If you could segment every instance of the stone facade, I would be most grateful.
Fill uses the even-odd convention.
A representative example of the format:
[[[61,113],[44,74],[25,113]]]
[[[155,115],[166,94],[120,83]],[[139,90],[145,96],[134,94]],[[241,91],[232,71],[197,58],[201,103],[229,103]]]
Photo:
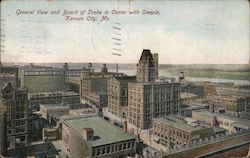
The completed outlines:
[[[113,114],[121,118],[123,118],[127,116],[128,97],[128,82],[132,82],[136,80],[136,77],[134,76],[126,76],[122,77],[112,77],[108,82],[108,110]]]
[[[6,108],[6,112],[7,114],[6,118],[7,130],[7,147],[9,148],[13,148],[27,145],[28,141],[27,136],[28,138],[28,94],[26,89],[19,89],[13,88],[11,84],[9,83],[2,88],[2,92],[3,104]]]

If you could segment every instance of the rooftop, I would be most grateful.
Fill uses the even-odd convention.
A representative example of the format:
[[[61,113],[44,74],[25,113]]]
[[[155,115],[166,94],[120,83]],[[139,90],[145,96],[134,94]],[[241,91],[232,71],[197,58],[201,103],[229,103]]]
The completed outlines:
[[[186,123],[185,120],[180,118],[176,116],[169,116],[167,117],[154,119],[154,120],[162,123],[167,125],[171,125],[178,129],[188,132],[192,132],[200,130],[205,128],[209,128],[210,126],[201,125],[197,124],[193,124],[193,126],[189,124]]]
[[[119,76],[117,77],[118,76],[114,77],[118,80],[136,80],[136,76]]]
[[[239,126],[245,126],[250,127],[250,121],[248,120],[241,119],[236,117],[230,117],[230,116],[217,113],[213,113],[203,109],[204,110],[197,110],[193,112],[197,113],[207,116],[220,118],[227,119],[232,122],[234,122]]]
[[[106,121],[101,118],[96,116],[91,116],[93,117],[86,117],[69,119],[64,121],[67,125],[74,129],[81,135],[84,128],[92,128],[94,131],[94,136],[98,136],[99,138],[95,140],[91,140],[87,142],[92,146],[101,146],[106,144],[110,144],[129,140],[134,139],[137,137],[135,135],[128,133],[126,133],[121,129],[112,125]]]
[[[39,106],[45,107],[47,109],[57,109],[57,108],[61,109],[62,108],[69,109],[69,106],[64,106],[60,104],[42,104]]]
[[[79,95],[79,94],[72,91],[66,91],[68,92],[62,91],[57,91],[55,92],[43,92],[33,93],[29,93],[29,97],[34,97],[32,98],[37,97],[44,97],[59,96],[70,96]]]
[[[195,94],[189,93],[181,92],[180,95],[181,98],[186,98],[199,97]]]

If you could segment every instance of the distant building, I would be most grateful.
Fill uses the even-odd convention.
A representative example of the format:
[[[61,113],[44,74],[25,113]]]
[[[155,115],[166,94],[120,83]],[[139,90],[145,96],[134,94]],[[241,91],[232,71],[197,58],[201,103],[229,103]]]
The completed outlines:
[[[235,114],[244,112],[242,113],[250,112],[250,97],[232,97],[224,96],[212,95],[208,95],[207,97],[211,104],[213,105],[215,110],[224,109],[229,112],[235,113],[237,113]]]
[[[81,90],[80,86],[81,88],[81,81],[82,73],[87,72],[93,72],[92,65],[93,64],[89,63],[89,67],[88,68],[84,67],[81,69],[69,69],[69,67],[66,71],[67,81],[69,85],[70,90],[78,93],[82,94]]]
[[[108,81],[111,77],[116,76],[122,76],[125,74],[119,73],[119,74],[111,72],[108,72],[108,70],[104,64],[101,72],[94,72],[91,68],[90,70],[92,71],[82,73],[81,84],[81,88],[80,90],[81,94],[81,98],[88,102],[89,102],[98,106],[104,107],[107,106],[108,96],[108,91],[107,89],[108,85]]]
[[[248,88],[235,87],[221,86],[220,87],[216,87],[216,91],[218,95],[228,97],[250,97],[250,88],[246,89]]]
[[[181,92],[192,93],[198,95],[199,97],[203,97],[204,95],[204,83],[196,82],[190,82],[182,84],[181,85]]]
[[[197,102],[193,102],[189,104],[184,105],[186,106],[182,108],[181,109],[181,113],[183,116],[190,117],[192,116],[192,111],[204,109],[209,109],[209,107],[210,107],[208,103],[201,103]]]
[[[93,116],[91,117],[79,117],[65,118],[62,124],[62,140],[64,145],[68,152],[68,156],[73,158],[94,157],[103,157],[107,158],[112,157],[119,157],[124,158],[127,156],[134,156],[136,149],[136,136],[132,134],[127,133],[124,131],[110,124],[106,121],[99,117]]]
[[[13,148],[27,145],[28,141],[27,136],[28,138],[28,112],[27,114],[28,108],[28,94],[26,89],[21,89],[13,88],[11,84],[12,83],[9,83],[2,87],[2,92],[3,104],[6,108],[7,118],[6,122],[7,124],[7,147],[9,148]]]
[[[96,115],[97,117],[97,112],[98,112],[95,108],[87,107],[88,108],[74,109],[69,111],[69,115],[76,116],[83,116]]]
[[[17,86],[16,79],[16,75],[12,73],[0,73],[0,88],[2,88],[5,84],[9,82],[15,87]],[[1,90],[0,93],[1,95]]]
[[[9,67],[3,66],[1,67],[0,68],[0,87],[1,85],[0,89],[2,87],[3,83],[5,83],[6,82],[7,84],[6,80],[10,79],[9,80],[9,82],[13,83],[12,84],[12,86],[16,87],[20,87],[22,78],[22,74],[20,73],[20,69],[17,67]]]
[[[184,118],[180,118],[176,116],[169,116],[167,117],[154,119],[154,123],[153,130],[154,135],[159,138],[158,142],[167,147],[169,150],[174,149],[182,149],[180,148],[190,147],[191,145],[194,141],[198,142],[200,138],[201,139],[209,138],[214,135],[213,134],[213,130],[212,126],[196,123],[198,122],[187,122]]]
[[[123,118],[127,116],[128,98],[128,82],[133,82],[137,79],[136,78],[135,76],[125,76],[121,77],[111,77],[108,82],[108,108],[109,112],[121,118]]]
[[[39,110],[40,103],[41,104],[58,104],[65,105],[69,106],[70,109],[74,109],[79,107],[80,105],[80,95],[77,93],[71,91],[69,92],[59,91],[56,91],[52,92],[44,92],[30,93],[28,94],[29,104],[32,110],[35,111]]]
[[[199,121],[207,123],[213,126],[217,126],[226,129],[230,134],[232,133],[236,133],[242,131],[248,130],[250,129],[250,125],[249,121],[243,120],[241,119],[228,117],[224,115],[216,113],[212,113],[206,110],[198,110],[192,112],[192,118]]]
[[[180,95],[181,100],[182,104],[191,104],[189,103],[196,101],[194,100],[199,99],[199,96],[195,94],[183,92],[181,92]]]
[[[30,69],[25,69],[24,72],[24,84],[27,88],[29,92],[29,93],[46,92],[64,91],[68,91],[69,89],[68,84],[66,78],[65,69],[61,68],[32,68]]]
[[[217,95],[217,87],[226,86],[231,86],[234,84],[232,83],[217,83],[209,82],[205,82],[204,85],[204,94],[205,96],[212,95]]]

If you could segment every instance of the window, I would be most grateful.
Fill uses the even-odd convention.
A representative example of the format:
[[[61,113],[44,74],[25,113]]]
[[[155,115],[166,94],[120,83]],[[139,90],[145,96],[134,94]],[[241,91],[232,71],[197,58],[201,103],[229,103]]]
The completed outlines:
[[[107,153],[110,153],[110,147],[107,147]]]
[[[119,144],[119,150],[122,150],[122,144]]]
[[[123,149],[126,149],[126,143],[123,144]]]
[[[100,148],[98,148],[97,151],[97,155],[100,155]]]
[[[131,142],[128,142],[128,148],[129,150],[131,146]]]
[[[105,154],[105,148],[102,148],[102,154]]]

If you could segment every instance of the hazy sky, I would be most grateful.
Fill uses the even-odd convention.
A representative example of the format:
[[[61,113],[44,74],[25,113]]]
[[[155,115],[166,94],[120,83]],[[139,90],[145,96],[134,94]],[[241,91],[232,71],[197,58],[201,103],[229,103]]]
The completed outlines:
[[[246,64],[249,60],[249,2],[241,0],[197,1],[162,1],[139,1],[135,0],[127,1],[113,1],[109,0],[105,1],[73,1],[69,2],[63,1],[33,1],[29,0],[25,1],[1,1],[1,18],[5,20],[1,22],[1,27],[6,37],[1,36],[2,43],[2,62],[89,62],[112,63],[116,62],[127,63],[136,63],[138,60],[143,49],[150,49],[152,53],[159,53],[159,61],[163,64],[188,64],[193,63],[216,64]],[[161,15],[109,15],[111,21],[105,22],[90,22],[86,21],[74,22],[65,21],[62,15],[55,16],[49,15],[17,15],[17,10],[32,10],[42,9],[50,11],[55,10],[83,10],[119,10],[158,10]],[[123,56],[118,56],[112,55],[114,47],[122,50],[119,53]],[[115,33],[119,34],[120,45],[113,44],[114,42]],[[118,31],[112,27],[117,27],[122,28]]]

